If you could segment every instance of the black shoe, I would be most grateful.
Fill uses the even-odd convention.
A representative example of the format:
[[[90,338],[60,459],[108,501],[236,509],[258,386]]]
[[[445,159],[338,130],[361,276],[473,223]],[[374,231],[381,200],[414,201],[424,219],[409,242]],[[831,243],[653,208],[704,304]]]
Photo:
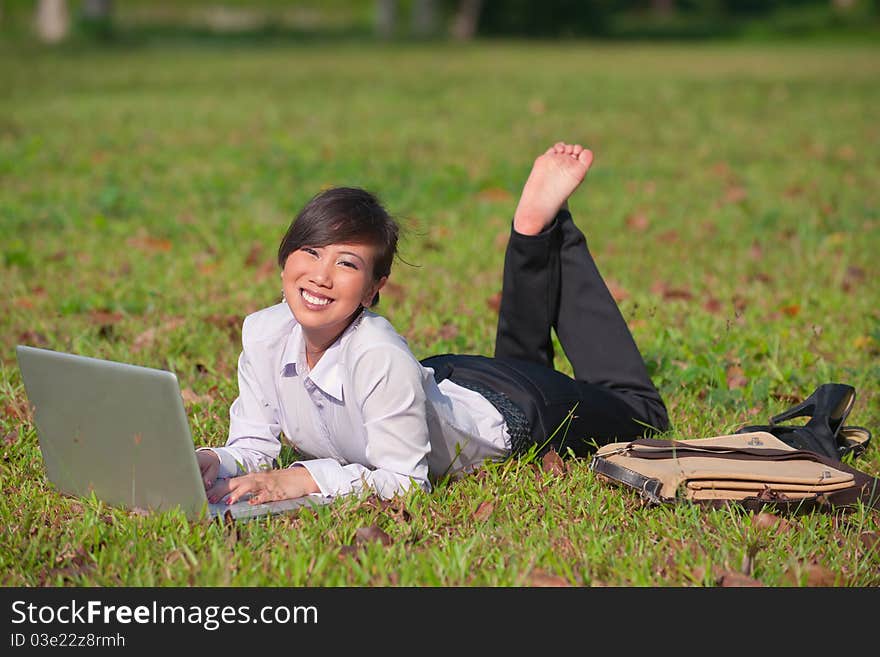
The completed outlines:
[[[839,461],[847,454],[852,453],[854,457],[863,454],[871,438],[871,432],[862,427],[843,426],[855,402],[856,391],[852,386],[836,383],[827,383],[819,386],[807,399],[784,412],[772,417],[769,425],[754,425],[741,428],[736,433],[743,433],[755,431],[765,431],[770,433],[792,447],[812,451]],[[804,426],[781,425],[777,423],[803,416],[811,417]]]

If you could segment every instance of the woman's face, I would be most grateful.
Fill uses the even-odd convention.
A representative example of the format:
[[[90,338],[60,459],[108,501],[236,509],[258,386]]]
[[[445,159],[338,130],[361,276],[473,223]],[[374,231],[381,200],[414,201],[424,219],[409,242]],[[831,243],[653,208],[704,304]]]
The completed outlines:
[[[353,314],[361,305],[369,307],[377,291],[384,285],[387,277],[374,281],[374,247],[362,244],[332,244],[321,247],[302,247],[292,252],[287,258],[281,277],[286,300],[295,317],[302,327],[307,339],[313,346],[324,347],[334,340],[348,325]]]

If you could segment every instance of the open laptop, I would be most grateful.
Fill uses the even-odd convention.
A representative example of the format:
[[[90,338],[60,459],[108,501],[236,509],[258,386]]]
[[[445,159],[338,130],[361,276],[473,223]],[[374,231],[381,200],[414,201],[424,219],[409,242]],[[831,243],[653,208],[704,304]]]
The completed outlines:
[[[208,503],[195,454],[195,449],[177,378],[172,372],[27,346],[18,345],[16,352],[27,396],[34,411],[34,420],[48,480],[63,494],[81,497],[94,496],[109,505],[123,508],[161,511],[180,507],[191,520],[209,515],[242,519],[295,511],[304,505],[325,503],[331,499],[316,495],[252,506],[244,500],[232,505]]]

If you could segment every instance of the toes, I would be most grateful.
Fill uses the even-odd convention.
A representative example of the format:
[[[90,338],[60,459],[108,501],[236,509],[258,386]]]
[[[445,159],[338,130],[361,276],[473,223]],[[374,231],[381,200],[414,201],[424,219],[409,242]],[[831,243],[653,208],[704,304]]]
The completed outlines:
[[[572,154],[574,148],[572,144],[566,144],[565,147],[565,151],[564,149],[565,154]]]

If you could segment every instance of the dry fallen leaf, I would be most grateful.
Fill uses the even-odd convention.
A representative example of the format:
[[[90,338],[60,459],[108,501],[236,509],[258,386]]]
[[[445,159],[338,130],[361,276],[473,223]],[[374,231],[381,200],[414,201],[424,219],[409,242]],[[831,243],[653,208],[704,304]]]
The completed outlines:
[[[639,212],[627,217],[626,222],[627,227],[633,231],[642,232],[646,230],[650,225],[650,221],[645,213]]]
[[[744,374],[744,372],[739,365],[732,365],[727,368],[726,378],[728,389],[737,389],[742,388],[746,385],[748,381]]]
[[[786,531],[791,529],[791,524],[786,520],[774,514],[763,512],[755,515],[752,520],[752,524],[754,527],[762,529],[767,528],[772,528],[778,531]]]
[[[490,501],[482,501],[472,515],[473,519],[480,522],[485,521],[490,517],[494,509],[494,503]]]
[[[245,260],[245,265],[249,267],[254,267],[262,260],[263,250],[263,245],[258,242],[253,242]]]
[[[480,191],[477,196],[480,200],[492,202],[507,202],[513,200],[513,196],[508,190],[492,187],[494,188],[487,188]]]
[[[804,585],[810,587],[832,587],[837,585],[836,578],[833,572],[817,563],[813,562],[805,565],[803,571],[806,575]]]
[[[874,531],[865,531],[858,536],[863,549],[866,552],[874,551],[875,555],[880,549],[880,532]]]
[[[564,578],[540,569],[535,569],[528,575],[527,584],[534,587],[566,587],[570,586],[569,582]]]
[[[386,546],[392,543],[391,537],[376,525],[372,525],[367,527],[361,527],[356,530],[355,541],[355,545],[363,545],[370,542],[380,542],[381,544]]]
[[[763,587],[763,584],[759,581],[739,572],[731,571],[724,571],[717,580],[717,585],[723,587]]]
[[[545,454],[542,459],[542,471],[561,475],[565,473],[565,465],[558,453],[554,450],[551,450]]]
[[[607,279],[606,282],[608,289],[615,301],[619,303],[630,296],[628,291],[616,281],[612,279]]]

